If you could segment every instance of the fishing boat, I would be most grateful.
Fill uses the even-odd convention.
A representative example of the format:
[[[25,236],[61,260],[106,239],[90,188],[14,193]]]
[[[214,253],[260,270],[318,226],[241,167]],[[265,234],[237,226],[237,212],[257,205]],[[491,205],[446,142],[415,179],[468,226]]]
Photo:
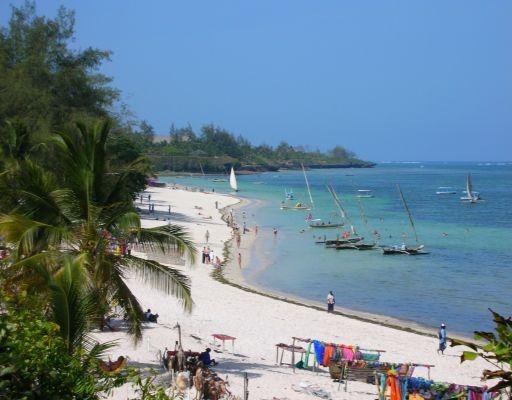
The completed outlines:
[[[334,189],[332,185],[328,184],[327,188],[333,198],[334,202],[337,207],[342,218],[346,220],[350,227],[350,231],[343,232],[341,239],[339,236],[333,240],[326,240],[325,244],[327,248],[336,248],[336,246],[342,246],[338,249],[345,249],[342,245],[354,243],[361,242],[364,238],[358,235],[353,224],[351,223],[350,219]]]
[[[463,191],[464,196],[460,197],[460,200],[463,202],[475,203],[481,200],[479,192],[473,191],[472,190],[471,177],[470,173],[467,174],[466,185],[466,189],[467,190]]]
[[[286,201],[282,201],[280,206],[281,210],[311,210],[314,204],[311,193],[308,180],[307,177],[306,172],[303,165],[301,164],[302,169],[308,194],[309,194],[309,198],[311,203],[309,204],[300,201],[294,204],[290,204]]]
[[[237,182],[235,174],[234,169],[232,166],[231,169],[229,181],[230,186],[233,191],[237,192],[238,190]]]
[[[358,189],[357,192],[356,197],[359,198],[373,198],[374,196],[372,192],[372,190],[366,189]]]
[[[404,242],[401,245],[385,246],[382,249],[384,255],[416,255],[429,254],[424,251],[424,245],[419,243],[417,232],[413,221],[412,216],[399,185],[396,185],[405,210],[408,216],[409,222],[414,233],[416,242],[417,244],[414,246],[407,246]]]
[[[438,187],[436,193],[438,195],[445,195],[456,194],[456,192],[452,187],[440,186],[442,187]]]
[[[330,221],[326,222],[321,219],[311,219],[308,223],[309,227],[314,228],[335,228],[344,226],[344,223],[340,222],[332,222]]]

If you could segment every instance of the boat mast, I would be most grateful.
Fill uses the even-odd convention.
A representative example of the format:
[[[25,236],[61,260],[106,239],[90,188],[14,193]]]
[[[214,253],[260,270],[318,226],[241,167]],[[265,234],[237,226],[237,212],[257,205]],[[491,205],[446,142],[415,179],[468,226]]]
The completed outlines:
[[[412,217],[411,213],[408,207],[400,187],[397,183],[397,188],[398,190],[405,209],[408,215],[409,221],[414,233],[417,244],[419,244],[419,240]]]
[[[198,160],[201,171],[203,176],[205,176],[205,172],[204,171],[201,163],[200,160]]]
[[[351,221],[343,207],[340,200],[331,184],[327,184],[326,186],[331,195],[332,195],[336,205],[338,208],[341,214],[342,218],[346,219],[350,225],[352,233],[352,234],[357,235],[354,226]]]
[[[301,165],[303,172],[306,184],[307,189],[309,196],[312,208],[314,207],[314,201],[313,201],[310,189],[309,184],[305,170],[303,165],[301,162]]]

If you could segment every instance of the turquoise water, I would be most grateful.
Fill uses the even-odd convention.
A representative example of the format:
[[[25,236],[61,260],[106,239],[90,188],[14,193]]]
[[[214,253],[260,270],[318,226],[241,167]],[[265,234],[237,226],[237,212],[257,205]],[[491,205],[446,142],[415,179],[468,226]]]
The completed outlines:
[[[260,228],[249,265],[243,271],[249,282],[317,301],[323,301],[329,289],[334,291],[339,305],[351,309],[387,315],[435,327],[443,320],[454,333],[469,334],[474,330],[493,328],[488,307],[506,315],[512,315],[512,214],[510,207],[512,196],[512,164],[442,163],[382,164],[372,169],[311,170],[307,172],[315,205],[312,218],[337,219],[334,202],[325,188],[325,183],[332,183],[359,233],[369,238],[375,229],[381,234],[380,244],[387,245],[406,243],[415,244],[414,237],[395,185],[400,184],[414,219],[419,238],[430,254],[419,256],[385,256],[379,251],[335,251],[314,243],[316,235],[335,237],[338,231],[334,229],[310,229],[305,224],[306,211],[283,211],[278,207],[286,189],[293,189],[296,199],[308,202],[302,171],[289,171],[237,177],[242,197],[262,199],[263,203],[246,211],[248,227],[259,224]],[[161,180],[228,192],[227,182],[212,182],[210,178],[167,178]],[[485,200],[477,204],[461,203],[459,199],[468,172],[471,172],[474,189],[479,191]],[[368,229],[363,223],[355,194],[357,189],[371,189],[376,197],[361,200],[368,222]],[[458,193],[453,195],[435,195],[438,186],[452,186]],[[274,238],[272,232],[275,226],[279,234]]]

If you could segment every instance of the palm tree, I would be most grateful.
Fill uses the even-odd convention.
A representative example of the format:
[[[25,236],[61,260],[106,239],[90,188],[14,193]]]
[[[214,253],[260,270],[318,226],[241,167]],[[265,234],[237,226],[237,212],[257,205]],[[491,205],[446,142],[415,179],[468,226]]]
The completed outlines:
[[[80,264],[87,273],[83,284],[87,285],[95,303],[96,317],[102,329],[113,303],[122,308],[129,326],[129,331],[138,340],[141,336],[142,307],[123,279],[130,273],[134,273],[157,288],[180,299],[184,308],[190,312],[192,305],[189,279],[178,271],[152,260],[147,260],[131,255],[117,255],[110,251],[111,242],[123,243],[129,240],[136,240],[147,249],[165,252],[172,249],[194,260],[195,249],[186,232],[178,226],[165,226],[148,229],[142,228],[140,219],[133,206],[134,193],[130,191],[129,178],[143,163],[143,159],[137,159],[120,169],[112,171],[109,167],[109,155],[106,150],[110,126],[108,121],[89,128],[83,124],[77,124],[77,132],[56,134],[51,139],[56,157],[61,162],[53,171],[27,158],[19,162],[15,176],[18,183],[9,194],[17,199],[10,212],[0,216],[0,235],[13,247],[12,262],[4,272],[7,279],[29,282],[34,290],[48,290],[48,278],[42,278],[41,265],[49,276],[57,276],[62,268],[64,257],[71,256],[80,260]]]

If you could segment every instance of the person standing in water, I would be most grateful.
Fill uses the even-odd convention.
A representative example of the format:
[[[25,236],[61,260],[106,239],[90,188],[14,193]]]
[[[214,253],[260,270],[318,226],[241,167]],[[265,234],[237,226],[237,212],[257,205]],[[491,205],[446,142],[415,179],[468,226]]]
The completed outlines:
[[[208,230],[206,230],[205,237],[205,241],[207,245],[209,241],[210,234]]]
[[[334,310],[335,299],[334,295],[332,291],[331,290],[327,296],[327,311],[328,313],[332,313]]]
[[[444,355],[444,351],[446,348],[447,340],[446,331],[446,327],[444,323],[442,323],[440,329],[438,333],[439,343],[439,347],[437,351],[439,355],[439,352]]]

